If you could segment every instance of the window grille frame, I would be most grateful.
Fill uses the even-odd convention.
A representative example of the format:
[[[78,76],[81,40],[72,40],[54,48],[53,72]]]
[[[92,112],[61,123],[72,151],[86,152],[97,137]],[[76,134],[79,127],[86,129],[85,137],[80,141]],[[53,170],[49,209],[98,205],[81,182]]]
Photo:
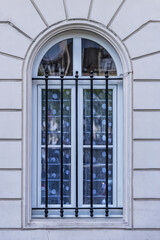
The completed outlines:
[[[45,197],[46,201],[45,203],[45,207],[34,208],[31,210],[44,210],[44,214],[47,219],[48,217],[48,210],[55,210],[60,209],[60,217],[64,217],[64,210],[75,210],[75,217],[78,217],[79,210],[86,209],[90,209],[90,217],[94,217],[94,210],[99,209],[105,209],[105,216],[108,217],[109,215],[109,210],[123,210],[123,207],[109,207],[108,204],[108,81],[121,81],[124,79],[121,77],[109,77],[107,70],[104,77],[94,77],[93,72],[90,73],[90,77],[78,77],[78,71],[76,71],[75,78],[64,77],[64,72],[61,72],[61,75],[59,79],[61,83],[61,140],[61,207],[48,207],[48,127],[46,129],[46,137],[47,141],[45,142],[46,174],[46,186],[47,191],[45,193]],[[63,146],[64,148],[63,139],[63,98],[64,80],[74,80],[76,85],[76,153],[77,151],[76,158],[76,207],[64,207],[63,200]],[[93,81],[105,81],[105,86],[106,118],[106,204],[105,208],[103,207],[94,207],[93,204],[93,167]],[[78,148],[79,150],[77,139],[78,141],[78,85],[78,81],[82,81],[89,80],[90,82],[90,88],[91,120],[91,143],[90,147],[91,151],[91,194],[90,193],[91,200],[89,208],[85,207],[78,207],[78,202],[79,204],[78,197],[78,176],[77,178],[79,172],[78,167]],[[48,73],[46,73],[45,77],[36,78],[32,78],[32,80],[41,81],[45,81],[45,85],[46,99],[45,98],[46,107],[45,105],[46,112],[45,116],[46,126],[48,126],[48,117],[47,111],[48,107],[48,81],[52,80],[56,82],[58,78],[50,77],[48,79]]]

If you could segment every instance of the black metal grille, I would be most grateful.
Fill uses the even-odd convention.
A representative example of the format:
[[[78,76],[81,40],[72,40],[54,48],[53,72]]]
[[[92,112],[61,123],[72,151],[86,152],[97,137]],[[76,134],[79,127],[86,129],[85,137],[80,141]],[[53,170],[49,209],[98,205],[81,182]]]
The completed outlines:
[[[46,71],[45,77],[36,78],[32,78],[32,80],[41,80],[45,81],[45,124],[46,128],[45,135],[45,173],[46,171],[45,178],[45,208],[33,208],[33,210],[44,210],[44,215],[46,219],[49,215],[49,211],[60,210],[59,216],[64,218],[64,211],[74,210],[75,214],[75,217],[79,217],[79,211],[85,209],[90,211],[90,217],[94,217],[94,210],[101,209],[99,210],[104,210],[104,216],[108,217],[110,209],[123,209],[116,207],[108,207],[108,81],[122,80],[122,77],[109,77],[107,70],[104,77],[95,77],[91,71],[89,77],[79,77],[77,70],[74,77],[69,78],[64,76],[64,72],[61,72],[60,78],[48,77],[48,72]],[[60,173],[61,171],[60,178],[61,187],[60,196],[60,207],[50,207],[48,203],[48,172],[49,168],[48,163],[48,82],[52,80],[61,80],[61,141],[60,145],[61,153],[61,162],[60,164],[61,168]],[[106,167],[106,194],[105,192],[106,200],[105,207],[96,207],[93,203],[93,98],[94,80],[98,81],[103,80],[105,81],[105,91],[106,113],[106,144],[105,142],[106,150],[106,159],[105,163]],[[63,202],[64,198],[63,187],[63,163],[64,165],[63,156],[64,145],[63,142],[63,102],[64,98],[63,96],[64,84],[64,80],[75,80],[75,102],[76,110],[75,114],[76,118],[75,122],[76,128],[75,146],[76,150],[75,160],[76,168],[76,179],[75,177],[76,185],[76,192],[75,194],[76,198],[75,203],[75,207],[65,207]],[[79,207],[78,180],[78,176],[79,172],[78,167],[79,156],[78,151],[78,96],[78,80],[84,80],[82,81],[89,80],[90,82],[90,114],[91,118],[90,149],[91,152],[90,157],[90,184],[91,182],[90,189],[90,207]]]

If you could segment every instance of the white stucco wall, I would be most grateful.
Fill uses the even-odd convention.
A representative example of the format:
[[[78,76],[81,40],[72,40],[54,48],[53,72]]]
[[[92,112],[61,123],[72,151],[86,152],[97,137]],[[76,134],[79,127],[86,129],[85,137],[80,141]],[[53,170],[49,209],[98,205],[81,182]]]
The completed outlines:
[[[74,239],[101,240],[105,239],[124,240],[136,239],[147,240],[160,240],[160,70],[159,66],[160,58],[160,0],[113,0],[115,1],[104,0],[0,0],[0,116],[0,239],[7,240],[54,239],[59,240],[66,239],[70,240]],[[24,211],[23,204],[24,196],[23,181],[24,167],[22,146],[24,138],[23,134],[25,113],[23,112],[24,100],[23,96],[27,94],[24,87],[23,70],[23,65],[28,51],[39,36],[46,31],[60,22],[74,22],[75,20],[80,21],[84,20],[108,30],[119,39],[126,49],[133,67],[133,78],[132,82],[133,86],[133,100],[132,111],[133,115],[132,164],[133,182],[131,192],[133,193],[131,214],[132,218],[131,229],[71,230],[73,229],[64,230],[25,230],[23,227]]]

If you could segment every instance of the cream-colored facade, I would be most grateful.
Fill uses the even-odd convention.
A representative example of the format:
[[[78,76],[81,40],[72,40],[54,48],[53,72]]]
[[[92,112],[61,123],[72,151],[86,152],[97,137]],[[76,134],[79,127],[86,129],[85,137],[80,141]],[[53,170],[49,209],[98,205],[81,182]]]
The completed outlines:
[[[123,239],[160,240],[160,70],[159,66],[160,58],[160,0],[154,0],[66,0],[0,0],[0,122],[0,239],[6,240],[55,239],[59,240],[66,239],[119,240]],[[31,185],[30,181],[31,167],[31,123],[32,69],[34,60],[39,50],[49,39],[61,33],[77,31],[87,31],[98,35],[110,42],[119,55],[123,66],[124,86],[124,218],[117,222],[109,219],[92,221],[88,220],[78,222],[75,218],[69,223],[63,219],[59,219],[58,222],[52,220],[34,221],[30,220],[31,204]]]

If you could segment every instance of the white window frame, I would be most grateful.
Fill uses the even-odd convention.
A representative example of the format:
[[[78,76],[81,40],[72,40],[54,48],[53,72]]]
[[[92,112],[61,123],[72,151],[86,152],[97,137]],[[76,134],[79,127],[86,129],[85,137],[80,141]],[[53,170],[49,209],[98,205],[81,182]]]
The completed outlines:
[[[38,119],[42,119],[42,108],[41,101],[42,97],[41,93],[42,89],[45,89],[45,86],[36,82],[33,86],[33,105],[37,104],[33,112],[33,152],[35,152],[33,162],[33,168],[32,175],[33,183],[34,183],[32,187],[33,201],[33,207],[45,207],[41,203],[41,161],[37,161],[42,158],[41,157],[41,145],[42,147],[41,140],[41,121],[38,121]],[[64,148],[70,148],[71,150],[71,156],[72,160],[74,155],[75,157],[75,148],[73,147],[74,143],[74,130],[75,122],[74,118],[75,118],[74,114],[71,114],[71,127],[72,125],[71,129],[71,145],[64,145]],[[71,194],[72,197],[71,202],[74,202],[73,198],[74,196],[74,188],[73,184],[74,180],[73,174],[75,171],[75,166],[74,161],[71,165]],[[73,102],[75,92],[73,91],[74,87],[73,85],[68,85],[64,86],[64,89],[71,89],[71,112],[75,108],[74,101]],[[48,89],[60,89],[59,85],[56,84],[58,83],[52,83],[54,84],[49,84]],[[60,148],[60,145],[52,145],[53,148]],[[57,205],[50,205],[50,207],[60,207],[60,206],[56,204]],[[72,203],[71,205],[68,205],[68,207],[72,207]],[[48,149],[52,146],[48,145]],[[35,150],[35,145],[37,150],[36,152]],[[37,108],[38,105],[38,110]]]
[[[114,93],[113,96],[113,111],[114,109],[113,118],[113,159],[113,205],[109,205],[109,207],[123,207],[123,150],[122,152],[123,144],[123,130],[122,111],[123,113],[122,104],[122,82],[116,81],[109,81],[109,88],[112,88]],[[34,153],[36,148],[38,152],[38,156],[35,152],[33,158],[33,168],[32,175],[33,183],[32,185],[33,207],[43,207],[45,206],[40,204],[40,195],[41,189],[38,185],[41,184],[41,162],[37,163],[37,159],[41,159],[41,155],[40,148],[36,146],[37,142],[40,147],[41,135],[39,134],[41,125],[41,121],[37,120],[41,118],[41,109],[42,108],[38,107],[38,116],[36,107],[41,102],[40,89],[45,88],[40,81],[34,81],[33,84],[33,145],[32,153],[33,151]],[[117,73],[121,71],[121,65],[117,54],[111,45],[107,41],[105,46],[104,42],[100,39],[94,39],[96,37],[85,34],[80,34],[76,33],[76,34],[61,36],[54,41],[52,41],[44,47],[37,58],[33,69],[33,73],[34,77],[37,77],[38,68],[41,60],[45,53],[54,45],[60,41],[67,39],[73,38],[73,73],[78,70],[81,78],[81,68],[82,64],[81,59],[82,59],[81,54],[82,54],[81,47],[81,39],[83,38],[91,40],[96,42],[104,47],[110,54],[114,60],[116,65]],[[82,92],[84,88],[89,89],[90,88],[89,81],[79,80],[79,101],[80,116],[83,112],[83,94]],[[80,199],[79,206],[87,207],[88,205],[82,204],[83,200],[83,181],[81,185],[82,178],[80,176],[83,176],[83,165],[79,160],[79,164],[78,168],[80,173],[79,176],[79,192]],[[71,169],[71,204],[64,207],[74,207],[75,197],[74,190],[75,192],[75,186],[73,185],[74,179],[73,173],[75,172],[75,164],[72,160]],[[72,113],[72,120],[71,127],[72,125],[71,142],[71,159],[75,158],[74,143],[73,138],[74,140],[75,119]],[[74,102],[75,96],[75,92],[74,87],[75,81],[71,80],[68,80],[65,86],[64,84],[64,89],[68,87],[72,89],[72,95],[71,99],[72,109],[75,109]],[[83,117],[78,123],[80,131],[79,130],[78,136],[83,140]],[[49,90],[53,85],[55,89],[59,88],[60,82],[59,80],[55,81],[49,80]],[[83,145],[80,139],[78,148],[79,155],[79,159],[83,159]],[[94,88],[99,88],[99,90],[101,85],[103,90],[105,85],[104,81],[94,81]],[[59,207],[59,205],[50,205],[50,207]],[[39,192],[38,195],[39,197],[36,196],[37,188]],[[110,215],[115,212],[112,210],[110,210]],[[96,207],[101,207],[104,205],[96,205]],[[37,122],[39,126],[37,130]],[[36,178],[38,175],[38,181]],[[117,118],[118,114],[120,116]]]
[[[132,185],[132,134],[132,94],[133,86],[132,88],[133,70],[129,55],[124,45],[118,37],[105,27],[94,22],[79,20],[78,21],[73,20],[65,22],[62,22],[52,26],[37,37],[28,50],[24,61],[22,74],[23,80],[23,140],[22,144],[23,148],[22,154],[23,158],[22,159],[23,172],[22,174],[23,182],[22,221],[22,225],[24,229],[62,229],[67,228],[78,229],[82,228],[86,229],[106,229],[110,228],[129,229],[132,227],[132,212],[133,214],[132,199],[133,194]],[[123,195],[123,218],[113,218],[95,219],[89,218],[86,220],[76,218],[65,221],[65,219],[59,219],[52,221],[45,219],[32,219],[31,216],[31,173],[32,165],[31,167],[33,153],[32,150],[32,77],[34,77],[33,70],[37,60],[37,57],[43,48],[48,43],[60,36],[64,36],[70,34],[72,35],[78,31],[82,34],[84,33],[90,36],[93,35],[97,41],[101,38],[105,43],[109,42],[112,47],[117,54],[117,57],[121,63],[121,70],[119,74],[122,74],[123,78],[123,103],[122,103],[124,111],[123,121],[124,129],[123,127],[124,147],[122,150],[124,158],[123,177],[123,184],[124,188]]]
[[[73,38],[73,75],[74,75],[76,71],[78,71],[80,76],[81,76],[81,68],[82,64],[81,51],[81,40],[82,38],[90,40],[95,42],[102,46],[105,50],[106,49],[113,59],[115,63],[117,71],[117,76],[121,75],[122,73],[122,65],[119,57],[117,53],[110,43],[106,41],[102,38],[97,38],[95,34],[91,33],[92,34],[80,33],[77,32],[79,31],[74,31],[78,33],[74,33],[66,34],[61,34],[55,38],[46,43],[43,47],[38,53],[35,60],[33,68],[33,77],[37,77],[38,70],[39,66],[41,60],[45,54],[51,47],[60,42],[68,39]],[[75,49],[77,50],[74,51],[74,48]],[[39,78],[41,77],[39,76],[38,76]],[[76,62],[75,60],[76,58]]]
[[[117,86],[114,84],[110,84],[108,88],[113,90],[113,145],[112,143],[113,149],[113,160],[112,158],[113,166],[113,204],[108,206],[111,207],[121,207],[123,206],[118,204],[122,201],[118,201],[118,197],[119,193],[117,193],[117,184],[120,180],[120,179],[117,174],[117,166],[118,162],[117,155],[117,128],[118,124],[117,121],[121,120],[116,119],[117,113],[117,100],[116,102],[117,94]],[[87,146],[88,145],[83,145],[83,118],[81,117],[78,124],[81,131],[79,131],[80,140],[79,143],[79,159],[83,159],[83,148],[87,148]],[[83,90],[86,89],[90,89],[90,85],[88,84],[81,83],[79,96],[80,110],[80,116],[83,116]],[[80,200],[80,206],[86,207],[90,207],[87,205],[83,204],[83,184],[82,179],[79,179],[79,185],[80,191],[79,195],[81,199]],[[100,86],[99,81],[94,81],[94,89],[105,89],[105,83],[102,81]],[[79,160],[79,164],[78,168],[80,172],[81,176],[83,172],[83,165]],[[96,207],[105,207],[105,205],[101,204],[96,204]],[[121,161],[120,165],[123,166],[122,158],[118,160]],[[102,146],[102,144],[101,147],[95,147],[99,150]],[[122,191],[123,186],[122,184],[120,190]],[[111,148],[110,145],[107,147]],[[90,148],[89,144],[88,148]],[[105,146],[103,146],[104,148],[105,150]]]
[[[34,154],[33,165],[32,177],[33,181],[32,188],[32,193],[33,197],[32,201],[33,207],[45,207],[40,203],[41,195],[41,162],[37,160],[41,158],[41,121],[37,121],[42,118],[41,111],[42,113],[41,105],[41,101],[42,97],[41,93],[42,89],[45,89],[45,86],[37,83],[33,83],[33,107],[34,105],[33,114],[33,150]],[[117,84],[109,84],[109,89],[113,89],[113,142],[112,147],[110,146],[108,147],[113,149],[113,204],[108,207],[122,207],[122,200],[118,195],[122,196],[123,186],[121,180],[121,174],[123,163],[122,159],[117,152],[117,148],[118,136],[122,134],[122,119],[119,117],[117,120],[118,109],[120,108],[119,112],[122,112],[122,108],[120,106],[120,101],[117,102],[117,98],[118,88]],[[71,148],[71,205],[67,205],[64,207],[75,207],[75,185],[73,184],[75,181],[75,163],[72,159],[75,159],[75,137],[74,133],[75,125],[75,112],[75,91],[74,80],[73,85],[69,84],[64,84],[64,89],[71,89],[71,145],[64,145],[64,147]],[[83,118],[79,118],[79,130],[78,134],[79,138],[79,167],[78,165],[79,173],[79,206],[84,207],[88,207],[88,205],[84,205],[83,202],[83,154]],[[79,111],[78,115],[83,116],[83,89],[90,89],[90,85],[81,81],[79,88],[79,101],[78,99],[79,107],[78,107]],[[105,89],[104,82],[100,84],[98,80],[94,85],[94,89]],[[60,87],[57,83],[49,84],[49,89],[60,89]],[[59,205],[50,205],[50,207],[59,207]],[[51,146],[56,148],[61,146],[54,145]],[[97,207],[101,207],[103,205],[96,205]],[[118,182],[121,185],[118,188]],[[120,126],[119,132],[118,129],[119,124]],[[118,164],[120,169],[117,169]],[[36,110],[38,105],[38,111]],[[99,147],[96,148],[99,149]],[[37,151],[34,150],[37,149]]]

